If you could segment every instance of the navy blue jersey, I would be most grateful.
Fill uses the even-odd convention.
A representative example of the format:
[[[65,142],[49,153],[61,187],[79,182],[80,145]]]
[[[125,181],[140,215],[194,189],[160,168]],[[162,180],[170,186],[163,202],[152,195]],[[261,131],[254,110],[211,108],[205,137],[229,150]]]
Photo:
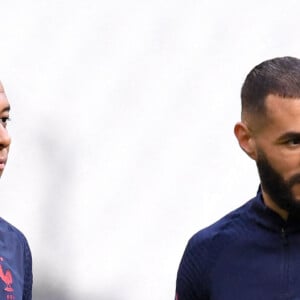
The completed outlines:
[[[1,218],[0,219],[0,300],[32,300],[32,261],[30,249],[25,237],[19,230]]]
[[[176,286],[176,300],[262,300],[271,299],[300,300],[300,220],[291,217],[286,221],[264,205],[260,190],[257,196],[238,209],[229,214],[214,224],[200,231],[191,238],[186,248],[178,270]]]

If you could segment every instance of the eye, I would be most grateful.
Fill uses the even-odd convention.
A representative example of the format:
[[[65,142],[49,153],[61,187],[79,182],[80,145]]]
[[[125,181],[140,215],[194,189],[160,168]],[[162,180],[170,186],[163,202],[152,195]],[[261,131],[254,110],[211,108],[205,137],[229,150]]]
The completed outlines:
[[[0,122],[5,129],[7,126],[8,121],[12,120],[8,117],[2,117],[1,119],[0,117]]]
[[[293,138],[292,138],[288,140],[287,139],[287,144],[290,146],[295,146],[300,145],[300,136],[299,138],[297,137]]]

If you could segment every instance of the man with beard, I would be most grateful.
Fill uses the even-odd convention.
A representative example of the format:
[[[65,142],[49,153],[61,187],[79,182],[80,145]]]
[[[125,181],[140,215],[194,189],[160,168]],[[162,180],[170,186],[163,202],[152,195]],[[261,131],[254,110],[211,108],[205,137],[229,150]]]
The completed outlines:
[[[234,132],[242,150],[256,162],[261,183],[256,196],[241,207],[225,216],[214,224],[196,233],[189,241],[179,266],[176,285],[176,300],[250,300],[283,299],[300,300],[300,60],[293,57],[280,57],[262,62],[249,72],[241,90],[242,108],[242,119],[234,126]]]
[[[30,249],[26,239],[20,231],[0,217],[0,300],[32,300],[32,262]],[[0,81],[0,176],[2,175],[7,161],[11,140],[7,130],[7,124],[9,120],[10,106],[3,87]]]

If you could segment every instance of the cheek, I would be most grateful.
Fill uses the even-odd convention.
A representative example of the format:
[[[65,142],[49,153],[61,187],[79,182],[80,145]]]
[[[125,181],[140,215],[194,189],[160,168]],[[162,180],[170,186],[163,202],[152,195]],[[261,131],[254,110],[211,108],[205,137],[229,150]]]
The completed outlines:
[[[297,183],[293,185],[292,190],[293,194],[298,198],[300,198],[300,183]]]
[[[277,153],[274,149],[272,153],[270,150],[270,155],[267,156],[269,162],[274,169],[275,170],[281,175],[284,180],[288,180],[291,177],[297,174],[300,174],[300,151],[294,152],[296,151],[277,151]]]
[[[296,155],[282,156],[281,155],[281,159],[279,159],[274,162],[276,165],[273,166],[281,173],[282,177],[286,180],[293,176],[297,174],[300,174],[300,153]]]

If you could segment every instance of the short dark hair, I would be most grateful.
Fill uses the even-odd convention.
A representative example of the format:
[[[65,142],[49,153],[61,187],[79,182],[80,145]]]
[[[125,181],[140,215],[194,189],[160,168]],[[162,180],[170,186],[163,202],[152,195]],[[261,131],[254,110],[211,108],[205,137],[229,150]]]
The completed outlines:
[[[286,98],[300,98],[300,59],[294,57],[286,56],[284,57],[279,57],[265,61],[254,67],[247,76],[243,84],[241,92],[242,108],[242,117],[246,115],[265,115],[265,105],[264,105],[266,97],[271,94]]]

